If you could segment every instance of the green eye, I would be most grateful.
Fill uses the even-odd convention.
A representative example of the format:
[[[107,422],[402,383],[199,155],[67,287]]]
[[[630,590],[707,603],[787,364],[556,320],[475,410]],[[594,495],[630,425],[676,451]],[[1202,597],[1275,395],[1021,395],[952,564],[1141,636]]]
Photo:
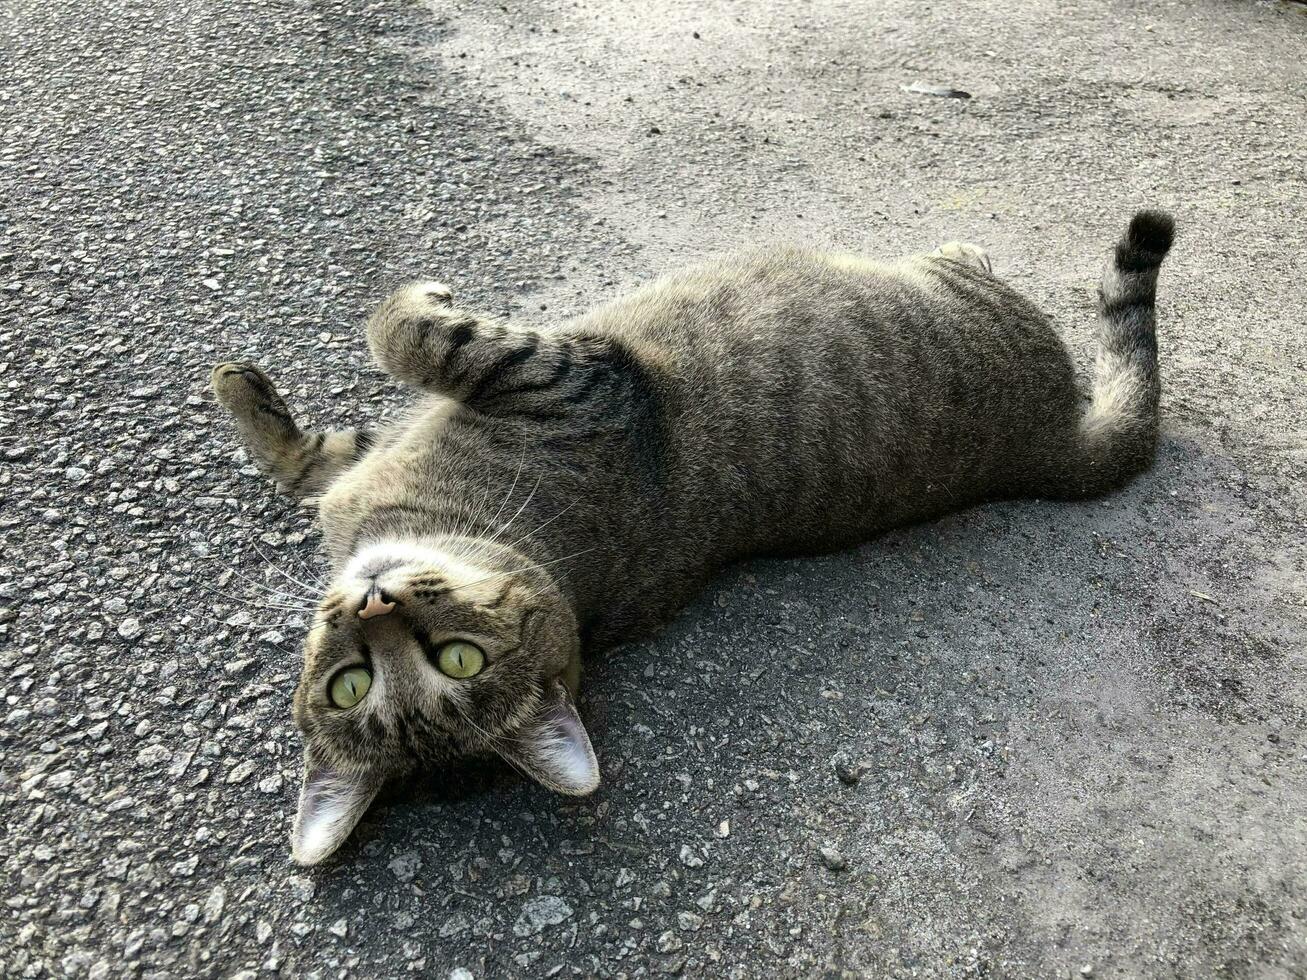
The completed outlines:
[[[367,694],[371,685],[371,673],[368,668],[359,666],[346,669],[337,674],[330,684],[330,699],[335,706],[342,709],[352,707],[360,702]]]
[[[473,677],[484,669],[485,657],[483,651],[473,644],[463,641],[454,641],[444,645],[438,652],[437,665],[441,672],[452,678],[463,679]]]

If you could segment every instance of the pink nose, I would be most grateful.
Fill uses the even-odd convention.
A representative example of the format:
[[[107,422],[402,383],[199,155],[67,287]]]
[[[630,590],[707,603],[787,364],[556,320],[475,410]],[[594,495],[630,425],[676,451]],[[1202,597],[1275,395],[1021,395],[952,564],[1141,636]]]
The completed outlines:
[[[367,620],[374,617],[384,615],[392,611],[395,607],[395,602],[383,601],[380,591],[376,591],[368,593],[366,604],[358,613],[359,618]]]

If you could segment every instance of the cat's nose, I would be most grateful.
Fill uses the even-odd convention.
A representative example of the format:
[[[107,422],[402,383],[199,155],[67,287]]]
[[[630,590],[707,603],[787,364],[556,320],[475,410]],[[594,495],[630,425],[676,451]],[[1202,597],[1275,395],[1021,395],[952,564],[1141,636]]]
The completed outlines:
[[[395,602],[389,600],[385,593],[377,588],[369,592],[364,603],[358,612],[359,618],[366,620],[377,616],[381,616],[391,612],[395,607]]]

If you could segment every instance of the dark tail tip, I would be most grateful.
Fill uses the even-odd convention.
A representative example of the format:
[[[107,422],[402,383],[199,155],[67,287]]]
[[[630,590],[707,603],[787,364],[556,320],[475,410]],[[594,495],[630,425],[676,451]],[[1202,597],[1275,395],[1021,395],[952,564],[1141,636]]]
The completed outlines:
[[[1125,239],[1117,246],[1116,258],[1118,266],[1126,270],[1141,270],[1159,265],[1172,246],[1174,235],[1174,221],[1170,214],[1161,211],[1143,210],[1133,216]]]

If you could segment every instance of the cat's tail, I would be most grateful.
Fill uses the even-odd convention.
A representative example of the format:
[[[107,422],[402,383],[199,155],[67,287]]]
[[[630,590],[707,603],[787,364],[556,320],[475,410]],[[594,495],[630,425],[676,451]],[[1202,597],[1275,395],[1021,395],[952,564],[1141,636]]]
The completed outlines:
[[[1103,492],[1121,484],[1152,464],[1157,440],[1160,391],[1155,318],[1156,285],[1161,264],[1172,244],[1175,223],[1168,213],[1149,210],[1137,212],[1104,271],[1099,294],[1099,347],[1090,403],[1078,425],[1080,491],[1087,493]]]

